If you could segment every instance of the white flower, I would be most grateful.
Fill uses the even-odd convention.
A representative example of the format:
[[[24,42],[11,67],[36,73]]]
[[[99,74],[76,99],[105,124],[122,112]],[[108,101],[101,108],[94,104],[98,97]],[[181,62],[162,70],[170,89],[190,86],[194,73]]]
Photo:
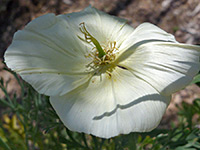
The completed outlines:
[[[10,68],[20,74],[23,79],[29,83],[40,93],[50,96],[50,101],[53,107],[64,124],[71,130],[91,134],[105,138],[109,138],[121,134],[126,134],[132,132],[143,132],[150,131],[158,125],[170,101],[171,94],[181,89],[190,83],[199,70],[200,66],[199,60],[200,52],[200,47],[178,43],[172,35],[149,23],[144,23],[134,29],[123,20],[109,15],[90,7],[82,11],[74,13],[56,16],[53,14],[48,14],[40,17],[32,21],[22,30],[16,33],[12,43],[5,53],[5,62]]]

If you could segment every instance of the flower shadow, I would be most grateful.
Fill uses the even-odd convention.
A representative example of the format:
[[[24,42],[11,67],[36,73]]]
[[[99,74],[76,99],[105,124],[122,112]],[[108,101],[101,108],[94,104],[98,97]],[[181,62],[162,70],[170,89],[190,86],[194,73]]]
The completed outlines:
[[[122,109],[127,109],[142,102],[149,101],[161,101],[165,103],[166,103],[167,106],[169,102],[168,101],[164,101],[160,100],[163,98],[164,100],[164,97],[159,94],[150,94],[152,95],[147,95],[139,98],[127,104],[123,105],[117,104],[117,106],[112,111],[103,113],[102,115],[96,116],[92,119],[95,120],[100,120],[104,118],[105,117],[109,117],[116,113],[118,109],[124,110]]]

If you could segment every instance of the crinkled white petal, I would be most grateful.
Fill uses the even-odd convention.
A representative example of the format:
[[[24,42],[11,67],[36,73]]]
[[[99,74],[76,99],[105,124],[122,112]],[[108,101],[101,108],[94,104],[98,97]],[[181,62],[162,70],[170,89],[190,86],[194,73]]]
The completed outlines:
[[[80,31],[77,25],[84,22],[88,31],[93,37],[97,39],[99,43],[103,44],[103,46],[105,46],[110,43],[108,42],[112,42],[116,41],[117,45],[118,49],[123,42],[123,41],[127,39],[131,34],[134,30],[132,26],[128,25],[126,20],[113,16],[107,14],[92,7],[87,7],[87,8],[80,12],[71,13],[71,14],[62,15],[59,17],[66,19],[72,28],[73,26],[74,30],[76,30],[79,36],[83,38],[84,37],[82,33]]]
[[[9,68],[17,72],[21,75],[23,79],[32,85],[38,92],[43,93],[47,95],[61,95],[66,93],[81,85],[87,81],[91,76],[91,74],[87,72],[86,66],[91,60],[85,58],[85,53],[91,48],[80,42],[80,40],[72,31],[68,26],[65,20],[59,18],[52,14],[48,14],[38,18],[33,21],[26,26],[22,31],[18,31],[15,35],[13,41],[11,45],[7,50],[5,54],[5,61]]]
[[[147,40],[166,41],[177,42],[174,37],[174,36],[168,33],[156,26],[150,23],[143,23],[137,27],[126,40],[122,43],[121,48],[121,49],[126,50],[135,44],[140,42],[149,41]]]
[[[141,132],[150,131],[156,127],[159,123],[163,115],[170,100],[170,97],[161,96],[154,88],[143,80],[132,74],[132,72],[117,67],[113,72],[111,77],[107,74],[103,74],[100,76],[94,76],[88,83],[72,92],[65,95],[61,97],[57,96],[51,96],[50,101],[53,107],[62,121],[70,130],[92,134],[99,137],[108,138],[121,134],[126,134],[132,132]]]
[[[164,42],[156,42],[151,41],[138,46],[134,46],[129,49],[120,56],[119,61],[122,61],[117,64],[126,68],[133,73],[137,77],[142,79],[162,94],[166,95],[170,95],[175,92],[183,88],[191,82],[193,78],[198,72],[200,69],[199,57],[200,55],[200,47],[196,46],[189,45],[176,43]]]
[[[56,16],[53,14],[49,14],[39,17],[28,24],[22,31],[18,31],[15,35],[12,43],[5,53],[5,61],[9,68],[19,73],[25,81],[29,83],[39,92],[48,95],[62,95],[76,88],[86,82],[91,77],[92,73],[87,73],[89,69],[85,67],[93,60],[84,57],[95,47],[79,39],[81,36],[84,40],[84,35],[80,30],[80,23],[85,22],[87,30],[101,43],[105,43],[101,46],[106,46],[109,42],[113,42],[113,39],[118,40],[117,45],[121,44],[133,30],[132,26],[127,25],[125,21],[108,15],[91,7],[87,7],[84,11],[64,15]]]

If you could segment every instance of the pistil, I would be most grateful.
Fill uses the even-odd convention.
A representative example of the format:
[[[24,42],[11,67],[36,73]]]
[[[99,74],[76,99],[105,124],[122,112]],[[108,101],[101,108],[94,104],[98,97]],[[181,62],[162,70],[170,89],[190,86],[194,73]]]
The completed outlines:
[[[82,27],[79,28],[81,32],[85,35],[85,38],[86,42],[91,43],[92,42],[95,46],[98,51],[98,56],[100,59],[103,58],[104,54],[105,56],[106,54],[99,43],[87,30],[85,26],[85,23],[84,22],[80,23],[80,25]],[[78,37],[81,39],[83,38]]]
[[[84,38],[81,38],[79,35],[78,38],[83,41],[94,45],[94,46],[89,53],[90,54],[85,55],[86,58],[93,58],[92,62],[89,63],[86,67],[90,70],[95,70],[99,73],[100,72],[104,72],[105,70],[106,74],[108,71],[109,73],[113,71],[112,70],[114,66],[112,64],[115,60],[115,56],[118,51],[118,49],[116,46],[116,41],[108,41],[107,43],[103,43],[103,45],[102,45],[98,42],[96,38],[91,35],[86,28],[85,23],[84,22],[80,23],[80,31],[84,34]]]

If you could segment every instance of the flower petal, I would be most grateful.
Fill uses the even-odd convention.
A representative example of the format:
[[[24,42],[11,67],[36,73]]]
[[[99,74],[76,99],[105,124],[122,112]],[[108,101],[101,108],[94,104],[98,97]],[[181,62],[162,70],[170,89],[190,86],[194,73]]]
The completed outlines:
[[[189,45],[176,43],[162,42],[156,42],[151,41],[151,42],[144,43],[140,45],[132,47],[122,54],[119,59],[119,65],[126,68],[134,74],[145,81],[159,92],[165,95],[170,95],[175,92],[183,88],[191,82],[193,78],[198,72],[200,69],[199,57],[200,55],[200,47],[196,46]]]
[[[154,40],[166,41],[177,42],[174,37],[174,36],[168,33],[156,26],[150,23],[142,23],[142,24],[138,26],[130,36],[125,40],[121,46],[121,49],[126,50],[135,44],[142,41],[151,40],[151,41]]]
[[[103,74],[100,76],[94,76],[91,81],[86,84],[78,89],[61,97],[55,96],[50,97],[50,101],[53,107],[64,124],[71,130],[75,131],[82,132],[105,138],[109,138],[121,134],[126,134],[132,132],[142,132],[149,131],[155,128],[161,120],[162,116],[165,111],[168,104],[170,100],[170,97],[161,96],[154,88],[141,79],[137,77],[129,71],[117,67],[112,73],[111,77],[107,74]]]
[[[24,30],[17,32],[14,37],[13,41],[11,45],[7,50],[5,54],[5,61],[9,68],[17,72],[21,75],[23,79],[32,85],[38,92],[43,93],[47,95],[53,95],[64,94],[70,91],[84,83],[91,77],[91,73],[86,70],[86,66],[91,60],[85,58],[85,53],[92,47],[85,46],[76,35],[71,30],[67,25],[66,20],[59,18],[52,14],[48,14],[43,16],[36,19],[27,25]]]
[[[84,22],[86,24],[86,28],[92,36],[96,38],[99,43],[101,43],[106,44],[103,46],[106,46],[109,42],[113,42],[116,41],[117,43],[117,47],[119,47],[122,43],[125,40],[129,37],[134,30],[132,26],[128,25],[126,20],[113,16],[109,15],[90,6],[80,12],[77,12],[59,16],[67,20],[70,25],[70,26],[74,27],[74,28],[79,36],[83,38],[84,37],[82,33],[80,32],[79,28],[79,24]]]
[[[132,26],[127,25],[125,21],[108,15],[91,7],[87,7],[84,11],[64,15],[56,16],[53,14],[48,14],[40,17],[34,20],[27,25],[24,30],[17,32],[14,37],[13,42],[7,50],[5,54],[5,60],[8,67],[20,74],[24,80],[31,84],[38,92],[48,95],[62,95],[76,88],[87,81],[91,77],[92,73],[88,73],[86,66],[93,60],[89,59],[85,59],[85,55],[89,53],[92,50],[93,46],[79,39],[79,37],[84,38],[84,34],[80,31],[79,27],[80,22],[85,22],[88,30],[100,42],[104,42],[106,46],[110,42],[108,39],[114,41],[111,39],[120,40],[117,44],[121,44],[133,30]]]

